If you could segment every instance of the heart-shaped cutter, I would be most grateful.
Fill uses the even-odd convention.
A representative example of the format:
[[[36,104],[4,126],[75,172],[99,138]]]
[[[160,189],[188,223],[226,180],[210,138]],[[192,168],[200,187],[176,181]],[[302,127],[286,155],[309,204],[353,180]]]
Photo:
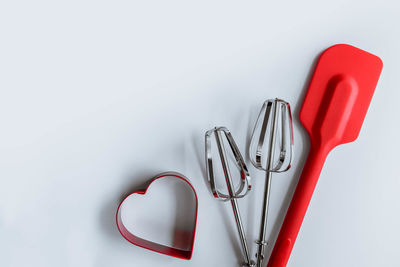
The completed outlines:
[[[176,172],[166,172],[158,175],[152,178],[145,189],[141,189],[130,194],[125,197],[121,202],[118,207],[116,215],[116,223],[119,231],[123,237],[131,243],[137,246],[156,252],[170,256],[175,257],[182,259],[189,260],[191,259],[194,245],[196,228],[197,224],[198,202],[197,194],[194,188],[188,179],[188,178],[181,174]],[[195,213],[194,224],[192,230],[190,244],[188,243],[189,249],[184,249],[176,248],[164,245],[147,240],[134,235],[127,229],[123,223],[121,216],[121,206],[127,198],[128,198],[133,194],[138,194],[145,195],[151,184],[158,180],[167,177],[179,179],[185,182],[187,186],[191,189],[195,198]]]

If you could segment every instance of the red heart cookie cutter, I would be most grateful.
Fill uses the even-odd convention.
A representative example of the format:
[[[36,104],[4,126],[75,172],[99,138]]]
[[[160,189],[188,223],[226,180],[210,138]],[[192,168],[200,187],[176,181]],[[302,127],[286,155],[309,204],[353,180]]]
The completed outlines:
[[[135,192],[131,193],[122,200],[118,207],[116,215],[116,221],[118,229],[122,236],[131,243],[137,246],[156,252],[170,256],[176,257],[181,259],[190,260],[192,256],[193,248],[194,244],[197,221],[198,204],[198,200],[196,192],[194,188],[187,178],[183,175],[179,173],[173,172],[165,172],[167,173],[162,173],[154,177],[149,183],[145,189],[142,189]],[[185,183],[191,190],[195,198],[195,213],[194,224],[191,233],[186,234],[182,236],[189,236],[189,240],[184,242],[189,243],[186,249],[177,248],[156,243],[136,236],[129,231],[125,226],[122,220],[121,215],[121,206],[127,198],[134,194],[144,195],[147,191],[152,183],[162,178],[166,178],[166,177],[179,179],[185,182]]]

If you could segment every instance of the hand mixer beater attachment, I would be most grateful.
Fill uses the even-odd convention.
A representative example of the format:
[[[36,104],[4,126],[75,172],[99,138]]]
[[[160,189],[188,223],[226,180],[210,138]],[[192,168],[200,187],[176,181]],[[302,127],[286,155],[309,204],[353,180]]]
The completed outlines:
[[[208,179],[214,197],[231,203],[241,244],[244,257],[244,266],[255,266],[255,263],[251,260],[248,247],[245,233],[238,206],[237,200],[244,197],[251,190],[250,178],[248,170],[237,146],[231,134],[227,128],[223,127],[216,127],[206,132],[205,139],[205,144],[206,164]],[[213,164],[213,154],[211,149],[212,143],[216,143],[221,163],[226,185],[226,190],[222,192],[218,189],[214,173],[215,167]],[[229,166],[229,159],[234,162],[239,171],[239,180],[240,178],[239,186],[235,189]],[[226,142],[229,146],[232,153],[228,155],[225,149]],[[215,136],[215,142],[212,137],[212,136]]]
[[[275,172],[279,173],[287,171],[291,166],[293,154],[293,130],[290,104],[280,99],[274,99],[265,101],[260,112],[255,126],[252,135],[249,148],[250,160],[255,167],[266,172],[266,177],[260,229],[257,253],[257,267],[260,267],[265,257],[264,252],[266,244],[266,234],[268,210],[272,173]]]

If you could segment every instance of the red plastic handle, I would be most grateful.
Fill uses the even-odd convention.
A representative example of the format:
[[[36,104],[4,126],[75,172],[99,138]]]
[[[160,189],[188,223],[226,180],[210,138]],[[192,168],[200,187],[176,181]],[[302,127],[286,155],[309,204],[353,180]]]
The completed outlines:
[[[293,247],[312,196],[319,177],[326,158],[329,152],[319,147],[311,147],[307,160],[298,183],[290,205],[285,218],[276,242],[267,266],[270,267],[285,267],[289,259]]]

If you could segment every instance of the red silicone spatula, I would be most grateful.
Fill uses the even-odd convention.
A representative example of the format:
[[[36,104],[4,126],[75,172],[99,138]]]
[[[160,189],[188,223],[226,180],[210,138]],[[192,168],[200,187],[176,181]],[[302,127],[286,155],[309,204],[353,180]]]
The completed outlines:
[[[349,45],[340,44],[328,48],[320,57],[306,95],[300,114],[300,121],[308,132],[311,143],[309,154],[276,242],[267,266],[272,267],[285,267],[288,261],[297,236],[327,155],[336,146],[353,141],[357,138],[376,86],[382,69],[382,61],[376,56]]]

